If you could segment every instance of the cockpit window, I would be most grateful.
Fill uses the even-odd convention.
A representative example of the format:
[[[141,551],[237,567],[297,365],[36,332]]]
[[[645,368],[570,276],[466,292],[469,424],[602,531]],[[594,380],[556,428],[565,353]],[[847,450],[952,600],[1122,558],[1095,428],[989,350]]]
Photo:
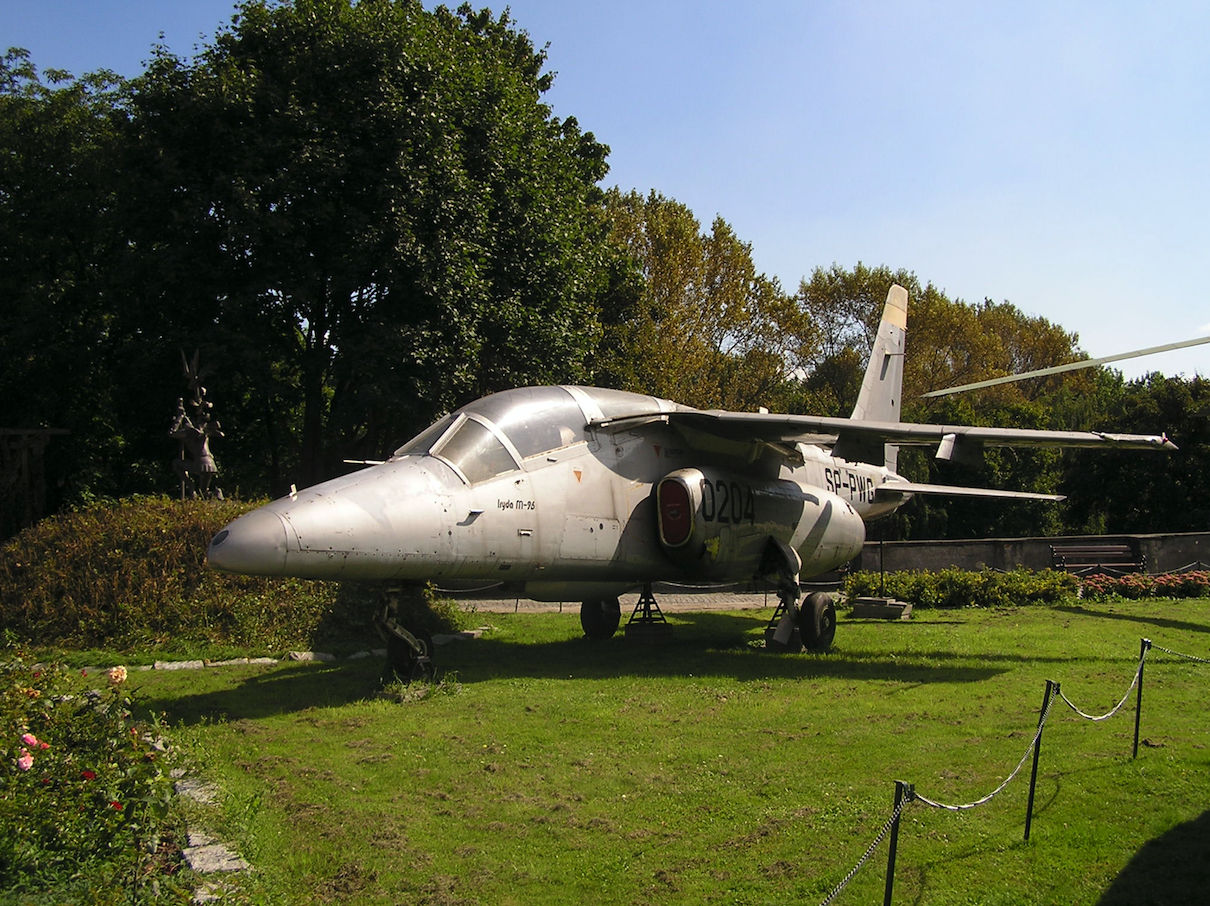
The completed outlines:
[[[560,387],[534,387],[505,392],[480,400],[468,407],[488,418],[508,439],[524,459],[585,440],[584,428],[586,420],[580,407],[571,395]]]
[[[467,480],[473,483],[519,468],[515,455],[523,460],[589,440],[586,431],[587,417],[574,396],[563,387],[526,387],[502,392],[473,402],[434,424],[398,449],[392,457],[433,455],[444,459],[460,470]]]
[[[432,425],[394,452],[393,457],[414,456],[424,455],[429,452],[432,447],[450,427],[457,415],[449,415]]]
[[[441,445],[433,450],[433,454],[446,460],[459,469],[469,482],[474,483],[517,469],[518,465],[499,439],[484,425],[472,419],[465,419]]]

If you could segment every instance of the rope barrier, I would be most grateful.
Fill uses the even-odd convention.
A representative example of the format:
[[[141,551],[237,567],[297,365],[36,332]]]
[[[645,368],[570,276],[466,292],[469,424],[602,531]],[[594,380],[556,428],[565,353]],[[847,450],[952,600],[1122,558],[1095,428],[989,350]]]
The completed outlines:
[[[1054,697],[1049,697],[1045,708],[1041,716],[1036,733],[1018,764],[1009,776],[993,791],[980,799],[970,803],[958,805],[945,804],[930,799],[918,793],[915,794],[915,798],[928,806],[949,811],[959,811],[972,809],[989,802],[1002,791],[1017,775],[1030,757],[1042,734]]]
[[[873,854],[899,819],[907,805],[913,797],[910,793],[901,800],[890,818],[884,825],[877,836],[853,868],[829,894],[822,902],[820,906],[828,906],[843,890]]]
[[[1125,706],[1141,677],[1146,658],[1146,651],[1152,646],[1148,644],[1144,648],[1132,681],[1121,701],[1110,711],[1100,716],[1095,716],[1088,714],[1081,710],[1059,689],[1059,694],[1063,701],[1077,714],[1085,719],[1097,722],[1105,720],[1115,715]]]
[[[1153,645],[1153,647],[1158,650],[1174,656],[1200,663],[1210,663],[1210,659],[1203,658],[1174,651],[1158,645]]]
[[[1083,712],[1063,693],[1059,683],[1048,679],[1046,694],[1035,734],[1021,759],[1011,773],[997,787],[984,797],[969,803],[955,805],[942,803],[919,794],[912,785],[897,782],[897,798],[893,813],[857,863],[822,902],[820,906],[829,906],[857,874],[887,836],[893,832],[887,878],[887,892],[884,904],[890,904],[898,823],[909,801],[919,801],[929,807],[955,812],[972,809],[988,803],[1006,788],[1020,772],[1032,754],[1034,758],[1034,778],[1031,782],[1029,808],[1026,816],[1025,839],[1028,843],[1033,807],[1033,800],[1042,735],[1054,701],[1059,697],[1079,716],[1092,721],[1103,721],[1117,714],[1128,702],[1133,691],[1137,689],[1138,697],[1135,725],[1135,758],[1137,754],[1143,687],[1143,674],[1148,651],[1153,647],[1164,653],[1200,663],[1210,663],[1210,659],[1184,654],[1153,644],[1150,639],[1142,639],[1139,661],[1130,685],[1120,702],[1107,714],[1095,716]]]

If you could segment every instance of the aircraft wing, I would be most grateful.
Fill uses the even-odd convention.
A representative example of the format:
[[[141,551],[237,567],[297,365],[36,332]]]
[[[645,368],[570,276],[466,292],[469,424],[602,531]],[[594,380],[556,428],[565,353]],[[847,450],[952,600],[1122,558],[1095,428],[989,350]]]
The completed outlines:
[[[1101,432],[1063,431],[871,421],[819,416],[737,412],[718,410],[683,410],[652,415],[603,419],[593,423],[593,427],[605,430],[623,430],[653,421],[666,422],[686,434],[714,436],[726,444],[761,442],[768,444],[812,443],[836,447],[841,456],[844,448],[860,449],[883,443],[912,446],[937,446],[937,457],[945,460],[969,461],[978,459],[986,446],[1063,447],[1172,451],[1178,448],[1164,435],[1144,435]]]
[[[792,442],[817,442],[817,438],[827,436],[839,438],[849,436],[895,444],[929,446],[954,438],[961,442],[994,446],[1059,447],[1115,447],[1127,449],[1156,449],[1175,450],[1176,446],[1164,435],[1141,435],[1116,433],[1002,428],[964,425],[942,425],[896,422],[861,421],[844,418],[716,411],[668,413],[671,424],[683,422],[701,430],[713,430],[724,436],[736,439],[745,436],[769,441]]]

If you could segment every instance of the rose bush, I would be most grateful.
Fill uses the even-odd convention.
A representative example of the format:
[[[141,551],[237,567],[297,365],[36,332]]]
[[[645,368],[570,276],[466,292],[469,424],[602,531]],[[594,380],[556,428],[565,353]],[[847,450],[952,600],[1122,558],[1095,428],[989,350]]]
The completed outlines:
[[[8,652],[0,652],[0,765],[0,889],[12,892],[58,892],[58,901],[71,901],[66,891],[84,885],[137,886],[157,849],[173,795],[170,773],[175,753],[165,742],[158,720],[137,720],[132,714],[130,699],[121,694],[124,669],[93,677],[52,666],[32,665]],[[91,689],[94,679],[103,682],[100,689]]]
[[[1210,571],[1199,570],[1193,571],[1152,575],[1133,573],[1117,576],[1098,574],[1081,578],[1082,595],[1091,600],[1114,598],[1136,599],[1154,597],[1181,598],[1193,598],[1210,597]]]

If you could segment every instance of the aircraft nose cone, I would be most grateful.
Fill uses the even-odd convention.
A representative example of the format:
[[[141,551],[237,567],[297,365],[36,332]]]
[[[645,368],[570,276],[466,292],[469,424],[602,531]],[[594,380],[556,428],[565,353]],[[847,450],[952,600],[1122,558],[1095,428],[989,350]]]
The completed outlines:
[[[259,509],[238,518],[214,536],[209,545],[207,556],[211,568],[226,572],[257,575],[282,575],[285,567],[288,535],[285,523],[276,513],[265,509]]]

